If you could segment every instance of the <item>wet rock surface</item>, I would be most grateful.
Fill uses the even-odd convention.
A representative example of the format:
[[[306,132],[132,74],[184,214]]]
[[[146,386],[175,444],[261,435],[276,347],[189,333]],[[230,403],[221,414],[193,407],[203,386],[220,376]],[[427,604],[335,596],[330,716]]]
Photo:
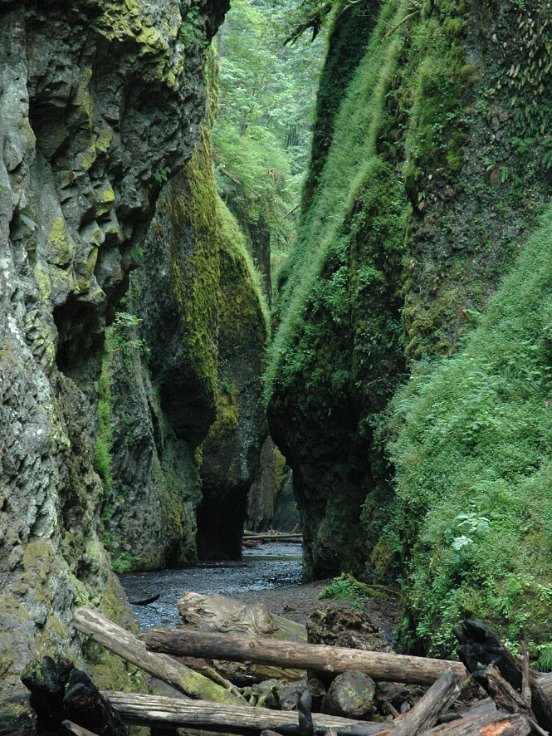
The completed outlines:
[[[89,602],[130,625],[130,618],[97,535],[102,488],[94,469],[97,385],[104,328],[126,286],[134,248],[142,243],[159,192],[158,171],[176,171],[192,152],[206,104],[203,77],[204,41],[211,37],[229,4],[223,0],[194,3],[163,0],[154,6],[142,0],[124,4],[107,0],[82,0],[76,3],[0,3],[0,337],[0,428],[4,440],[0,456],[2,483],[0,494],[0,691],[9,693],[26,661],[48,649],[80,655],[80,644],[71,631],[71,612],[76,603]]]

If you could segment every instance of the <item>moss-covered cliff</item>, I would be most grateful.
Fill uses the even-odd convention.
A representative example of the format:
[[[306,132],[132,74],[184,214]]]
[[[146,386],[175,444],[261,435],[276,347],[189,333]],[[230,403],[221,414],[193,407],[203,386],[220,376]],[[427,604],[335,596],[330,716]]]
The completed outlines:
[[[393,469],[386,451],[388,403],[418,362],[453,354],[483,311],[501,276],[509,270],[550,193],[550,141],[545,126],[551,110],[549,19],[544,2],[528,5],[510,0],[475,3],[464,0],[435,0],[416,3],[388,0],[378,3],[336,3],[326,69],[322,76],[310,177],[306,185],[299,241],[281,277],[278,322],[266,379],[270,430],[294,470],[294,481],[305,529],[307,576],[318,577],[345,570],[381,577],[397,575],[395,564],[417,537],[410,529],[405,509],[390,508]],[[423,492],[423,481],[409,485],[409,499]],[[392,534],[380,532],[393,512]],[[400,459],[395,451],[393,462],[414,463],[417,456]]]
[[[0,690],[9,692],[28,658],[49,652],[80,655],[80,640],[70,624],[73,607],[84,602],[103,608],[121,620],[129,615],[98,536],[103,487],[94,469],[97,391],[105,323],[111,320],[152,215],[159,190],[159,179],[178,170],[192,153],[205,109],[204,51],[228,7],[226,0],[160,0],[155,6],[142,0],[85,0],[70,3],[0,2],[0,393],[1,450],[0,455]]]
[[[262,364],[267,332],[263,298],[257,285],[255,273],[237,225],[217,195],[213,171],[209,130],[204,124],[199,144],[180,174],[164,187],[148,234],[138,269],[132,274],[129,294],[114,323],[106,348],[106,408],[110,416],[98,438],[100,452],[106,444],[109,475],[104,476],[105,498],[103,509],[104,537],[117,570],[148,569],[191,563],[199,556],[208,558],[239,557],[247,494],[255,474],[266,427],[260,399]]]

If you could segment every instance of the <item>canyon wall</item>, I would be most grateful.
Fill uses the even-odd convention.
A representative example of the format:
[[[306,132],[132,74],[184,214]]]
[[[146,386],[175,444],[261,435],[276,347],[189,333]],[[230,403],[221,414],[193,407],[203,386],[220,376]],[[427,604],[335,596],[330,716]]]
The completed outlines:
[[[304,527],[307,577],[324,577],[344,570],[373,579],[402,580],[411,620],[404,621],[403,642],[417,640],[438,650],[443,603],[462,579],[463,566],[432,594],[433,575],[421,575],[422,566],[437,565],[441,549],[422,520],[432,504],[416,506],[415,498],[424,496],[429,476],[414,472],[432,450],[412,442],[406,456],[398,452],[407,412],[396,416],[401,400],[389,405],[401,385],[422,370],[429,382],[433,365],[462,349],[503,275],[510,272],[528,237],[539,226],[539,217],[551,191],[551,151],[547,126],[551,113],[550,16],[545,2],[528,4],[511,0],[427,0],[417,3],[387,0],[376,3],[336,3],[326,65],[322,74],[310,172],[305,188],[299,241],[282,272],[276,319],[278,324],[267,372],[267,399],[271,433],[293,469],[295,487]],[[473,601],[455,607],[455,616],[476,614],[499,619],[500,604],[476,606]],[[453,514],[488,514],[470,506],[470,492]],[[442,465],[437,484],[452,481]],[[393,501],[397,482],[406,503]],[[487,570],[477,585],[490,585],[491,573]],[[408,490],[401,484],[409,467]],[[412,565],[412,550],[423,550]],[[394,466],[403,469],[397,480]],[[537,519],[529,525],[536,534]],[[454,468],[461,478],[463,465]]]
[[[96,412],[105,327],[112,320],[140,251],[146,248],[146,235],[163,180],[176,173],[193,153],[205,113],[204,52],[229,6],[227,0],[162,0],[154,4],[141,0],[81,0],[77,2],[12,2],[0,2],[0,380],[1,466],[0,511],[0,678],[2,691],[10,692],[29,657],[48,652],[80,656],[81,643],[70,625],[72,608],[85,602],[131,624],[131,618],[98,536],[105,491],[96,470]],[[170,438],[166,444],[177,457],[176,466],[190,467],[189,459]],[[191,469],[191,486],[197,482],[197,470]]]

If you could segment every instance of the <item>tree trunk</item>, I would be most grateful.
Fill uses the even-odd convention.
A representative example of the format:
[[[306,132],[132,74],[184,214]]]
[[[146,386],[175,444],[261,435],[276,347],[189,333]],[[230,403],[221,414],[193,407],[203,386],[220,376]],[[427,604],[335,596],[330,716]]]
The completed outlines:
[[[336,673],[355,670],[368,674],[375,680],[392,681],[419,684],[431,684],[450,668],[462,679],[468,676],[466,668],[458,662],[367,651],[266,639],[254,639],[246,637],[182,630],[154,629],[146,634],[146,647],[152,651],[169,653],[181,656],[206,657],[210,659],[221,658],[235,661],[271,664],[281,667],[292,667]]]
[[[307,642],[307,635],[305,626],[280,616],[269,613],[265,607],[259,604],[250,605],[219,594],[205,595],[189,592],[184,594],[177,604],[184,623],[191,629],[207,632],[232,633],[255,637],[268,637],[272,639]],[[210,663],[220,675],[240,685],[244,686],[274,678],[290,680],[297,680],[306,675],[304,671],[256,663],[241,663],[224,661],[224,658],[218,658]]]
[[[415,736],[424,732],[433,727],[441,715],[445,713],[454,702],[460,693],[461,689],[459,677],[449,670],[439,678],[425,694],[401,720],[397,721],[394,731],[395,736]]]
[[[246,702],[235,692],[231,692],[198,673],[165,655],[153,654],[147,651],[144,642],[97,612],[87,608],[80,608],[75,611],[74,617],[75,627],[95,641],[149,674],[162,680],[192,698],[201,698],[215,702],[233,704]]]
[[[298,730],[298,714],[294,712],[280,711],[242,706],[222,705],[208,702],[185,700],[159,696],[107,692],[104,693],[122,719],[129,724],[148,726],[161,724],[181,728],[197,728],[209,730],[219,730],[232,733],[247,733],[271,730],[281,733],[292,733]],[[313,714],[314,730],[315,734],[323,734],[329,728],[334,729],[337,736],[345,736],[349,734],[359,736],[372,736],[382,731],[382,724],[350,720],[321,714]]]

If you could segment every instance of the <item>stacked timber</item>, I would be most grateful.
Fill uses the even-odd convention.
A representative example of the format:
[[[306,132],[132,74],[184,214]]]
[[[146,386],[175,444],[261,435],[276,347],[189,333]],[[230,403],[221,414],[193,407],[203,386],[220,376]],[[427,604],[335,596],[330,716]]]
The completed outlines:
[[[226,633],[159,629],[148,632],[142,641],[96,612],[82,607],[75,614],[76,629],[176,689],[174,697],[98,691],[88,677],[68,662],[45,659],[29,668],[22,679],[32,694],[18,721],[0,709],[0,736],[73,733],[77,736],[126,736],[128,724],[154,728],[157,732],[181,729],[268,736],[416,736],[423,733],[438,736],[513,736],[546,735],[552,727],[552,677],[530,671],[526,647],[522,658],[515,659],[493,634],[478,622],[468,621],[458,630],[460,662],[251,637]],[[174,658],[179,657],[259,662],[285,669],[291,667],[339,675],[352,688],[357,681],[361,690],[371,690],[382,682],[429,686],[415,704],[404,712],[391,714],[385,722],[370,721],[370,708],[353,718],[342,708],[346,717],[312,711],[312,693],[308,687],[300,694],[296,712],[253,707],[244,699],[242,691],[216,673],[217,682]],[[486,691],[487,697],[467,704],[459,699],[463,690],[474,681]]]

